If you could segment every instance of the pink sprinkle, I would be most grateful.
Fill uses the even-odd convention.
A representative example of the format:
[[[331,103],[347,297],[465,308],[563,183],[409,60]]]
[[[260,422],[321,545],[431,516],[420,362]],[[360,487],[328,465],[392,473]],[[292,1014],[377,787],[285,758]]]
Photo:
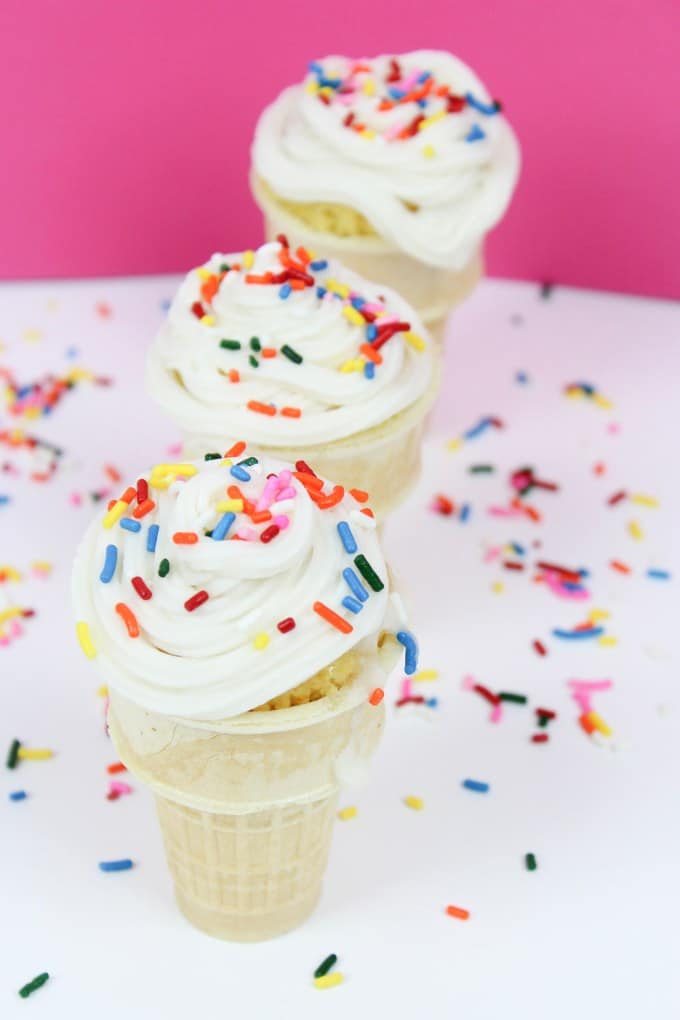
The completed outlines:
[[[412,696],[412,685],[410,677],[404,677],[401,683],[400,690],[400,699],[409,698]]]
[[[278,526],[280,531],[285,530],[289,525],[290,521],[288,515],[277,515],[273,517],[273,522]]]
[[[168,445],[167,450],[168,454],[175,456],[180,456],[182,452],[182,443],[175,443]]]
[[[501,517],[516,517],[521,515],[521,511],[518,508],[510,507],[492,506],[487,509],[487,513],[492,516]]]
[[[116,781],[112,781],[109,785],[109,792],[118,795],[125,794],[129,794],[133,792],[133,788],[127,783]]]
[[[69,497],[69,502],[72,506],[77,507],[82,506],[82,497],[80,493],[76,492],[72,492]]]
[[[502,718],[502,702],[493,707],[489,717],[490,722],[495,723],[499,723]]]
[[[476,680],[473,676],[468,674],[463,677],[462,684],[462,688],[465,690],[472,690],[476,684]]]
[[[392,140],[398,136],[408,125],[402,122],[396,122],[384,131],[383,136],[388,140]]]
[[[362,306],[363,309],[371,314],[378,314],[384,310],[384,306],[382,304],[373,302],[375,303],[367,303]]]
[[[584,713],[592,711],[591,695],[586,691],[576,690],[572,692],[572,698],[580,707]]]
[[[296,494],[296,490],[292,487],[289,486],[278,492],[276,501],[278,502],[282,501],[286,499],[290,499],[295,498]]]
[[[499,546],[489,547],[486,552],[483,560],[485,563],[494,561],[499,558],[502,552],[503,547]]]
[[[613,422],[607,425],[607,431],[609,434],[616,435],[620,433],[621,427],[619,423]]]
[[[587,600],[590,596],[590,592],[585,589],[574,589],[564,586],[556,572],[548,570],[544,572],[543,578],[552,592],[556,595],[562,598],[574,600]]]
[[[237,538],[247,541],[257,541],[259,537],[258,533],[252,528],[246,527],[236,533]]]
[[[292,476],[292,472],[288,469],[284,469],[278,473],[278,477],[279,483],[282,488],[286,486],[290,483]]]
[[[609,690],[613,685],[613,681],[610,679],[596,680],[589,680],[571,679],[567,681],[569,687],[575,689],[597,691]]]

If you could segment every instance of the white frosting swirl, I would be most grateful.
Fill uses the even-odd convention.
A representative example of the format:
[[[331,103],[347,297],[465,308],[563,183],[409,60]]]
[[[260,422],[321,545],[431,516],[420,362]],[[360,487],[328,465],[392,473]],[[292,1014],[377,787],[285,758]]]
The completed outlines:
[[[435,366],[429,337],[415,311],[391,290],[368,283],[342,267],[322,259],[312,260],[304,272],[310,282],[282,297],[288,282],[256,283],[270,273],[276,281],[284,275],[286,258],[300,266],[299,258],[276,241],[252,253],[213,256],[206,265],[189,273],[181,285],[149,355],[147,379],[151,395],[185,431],[194,435],[247,436],[251,442],[270,447],[297,447],[321,444],[356,434],[381,423],[415,403],[431,385]],[[412,329],[394,333],[384,345],[368,337],[387,328],[395,318]],[[375,323],[367,323],[355,306],[365,299],[368,318],[378,312]],[[273,405],[275,413],[262,413],[262,405]],[[369,361],[375,346],[377,363]],[[241,267],[219,272],[222,266]],[[292,350],[296,361],[285,355]],[[252,410],[253,400],[261,410]]]
[[[384,56],[358,61],[334,55],[314,63],[304,83],[285,90],[262,114],[257,126],[252,152],[254,171],[280,196],[291,201],[341,203],[361,212],[381,237],[423,262],[456,270],[462,269],[474,254],[486,232],[503,217],[516,183],[520,164],[519,147],[512,129],[497,109],[483,84],[465,64],[446,52],[418,51],[396,58],[399,76],[395,78],[395,57]],[[411,136],[398,137],[412,125]],[[425,119],[413,128],[416,117]]]
[[[297,477],[280,462],[260,461],[251,466],[237,465],[235,472],[247,471],[249,482],[234,478],[230,459],[198,461],[188,466],[158,466],[149,477],[149,497],[155,504],[139,519],[140,530],[131,532],[140,503],[127,489],[127,503],[102,512],[89,528],[78,551],[73,574],[73,599],[84,649],[95,656],[114,689],[143,708],[163,714],[194,719],[225,719],[246,711],[296,686],[355,646],[375,650],[376,641],[390,613],[389,576],[372,521],[355,498],[335,489],[336,505],[322,510]],[[227,512],[217,504],[239,496],[227,495],[229,487],[238,485],[244,498],[255,505]],[[363,554],[385,587],[374,591],[354,560]],[[342,602],[354,596],[342,571],[351,568],[365,590],[364,601]],[[345,622],[346,634],[320,616],[313,606],[320,601]],[[337,529],[340,522],[348,524],[357,547],[348,553]],[[207,536],[232,511],[236,515],[225,535]],[[184,603],[203,591],[209,598],[190,611]],[[176,544],[176,534],[194,533],[193,544]],[[283,633],[277,625],[290,616],[295,628]],[[253,523],[250,515],[259,511],[271,518]],[[266,529],[281,528],[268,542]],[[131,637],[129,612],[138,632]]]

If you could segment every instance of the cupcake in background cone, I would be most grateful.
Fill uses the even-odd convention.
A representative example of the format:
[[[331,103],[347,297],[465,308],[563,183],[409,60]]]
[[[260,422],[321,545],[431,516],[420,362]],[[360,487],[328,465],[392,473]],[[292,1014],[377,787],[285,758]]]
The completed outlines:
[[[370,492],[374,510],[380,520],[403,501],[419,477],[424,423],[439,387],[439,359],[417,314],[396,293],[363,280],[341,266],[299,248],[292,251],[285,236],[255,251],[228,255],[217,254],[185,278],[149,354],[147,376],[150,394],[183,431],[185,456],[191,458],[207,451],[224,452],[239,436],[247,436],[252,450],[287,460],[313,463],[318,473],[352,489]]]
[[[215,936],[249,942],[271,937],[299,925],[316,905],[326,864],[340,785],[363,778],[385,722],[380,694],[400,641],[406,650],[407,670],[415,670],[416,643],[405,627],[400,597],[390,590],[390,578],[369,508],[307,470],[298,472],[277,461],[259,459],[241,444],[231,457],[157,466],[95,519],[79,548],[73,572],[73,594],[80,645],[107,679],[110,691],[109,728],[120,758],[154,792],[178,904],[191,923]]]
[[[251,187],[265,218],[265,234],[270,240],[283,230],[292,242],[325,252],[363,275],[398,291],[416,308],[435,338],[441,342],[448,312],[469,294],[482,274],[484,236],[502,218],[516,185],[520,162],[518,143],[498,104],[467,66],[447,52],[418,51],[406,54],[355,60],[334,55],[312,63],[304,82],[286,89],[260,116],[253,145]]]

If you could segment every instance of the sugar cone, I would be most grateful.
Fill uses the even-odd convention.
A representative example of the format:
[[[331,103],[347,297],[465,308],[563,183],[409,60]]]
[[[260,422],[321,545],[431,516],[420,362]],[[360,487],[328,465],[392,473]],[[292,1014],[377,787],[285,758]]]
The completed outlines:
[[[240,941],[258,941],[276,936],[301,924],[316,906],[327,861],[340,784],[363,772],[379,740],[384,722],[384,707],[368,704],[365,685],[354,683],[331,696],[289,709],[245,714],[223,723],[202,723],[163,717],[140,709],[112,692],[109,719],[110,733],[120,757],[130,771],[154,790],[168,861],[180,909],[192,924],[213,936]]]
[[[255,175],[251,175],[251,190],[263,214],[266,240],[272,241],[281,233],[285,234],[293,246],[303,245],[318,256],[336,259],[368,280],[391,287],[416,309],[438,345],[443,343],[448,317],[453,308],[462,303],[474,289],[483,275],[484,264],[481,246],[461,269],[455,270],[433,266],[414,258],[377,235],[340,236],[315,229],[278,203],[274,195]]]

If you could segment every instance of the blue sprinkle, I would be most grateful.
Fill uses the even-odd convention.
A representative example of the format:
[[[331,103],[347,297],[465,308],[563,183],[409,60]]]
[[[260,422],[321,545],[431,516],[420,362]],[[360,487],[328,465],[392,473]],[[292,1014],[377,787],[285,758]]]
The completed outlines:
[[[235,478],[240,481],[247,482],[251,480],[250,474],[242,467],[237,464],[230,468],[230,474]]]
[[[669,571],[655,568],[651,568],[647,570],[647,576],[652,579],[663,580],[670,580],[671,574]]]
[[[561,583],[561,587],[567,590],[572,591],[584,591],[583,586],[578,582],[571,582],[563,580]]]
[[[463,433],[463,439],[468,440],[473,439],[477,437],[485,431],[491,424],[489,417],[481,418],[477,424]]]
[[[342,599],[342,605],[349,610],[355,614],[360,612],[363,608],[362,603],[356,600],[350,596],[347,596]]]
[[[470,129],[468,133],[465,137],[465,142],[473,142],[484,139],[486,136],[484,131],[475,123]]]
[[[117,546],[110,544],[106,546],[105,562],[100,575],[100,580],[104,583],[109,583],[111,580],[115,572],[117,561]]]
[[[388,90],[390,97],[394,99],[399,99],[403,98],[406,94],[404,90],[399,88],[395,86],[391,86]]]
[[[514,542],[510,542],[511,547],[516,554],[520,556],[525,556],[525,548],[518,543]]]
[[[324,287],[319,285],[316,289],[316,293],[318,298],[320,299],[324,297],[327,291]]]
[[[425,703],[427,707],[434,708],[438,707],[438,700],[436,697],[432,697],[434,698],[427,699]]]
[[[426,71],[421,72],[417,79],[418,83],[422,84],[428,80],[432,76],[431,72],[426,70]]]
[[[462,782],[462,786],[466,789],[474,792],[485,793],[489,791],[490,787],[488,783],[471,779],[466,779]]]
[[[65,355],[68,360],[72,360],[79,357],[79,350],[75,346],[71,346],[66,350]]]
[[[211,538],[215,541],[220,541],[224,539],[236,518],[235,513],[226,511],[213,530]]]
[[[427,105],[427,99],[423,98],[416,100],[416,104],[422,109],[424,109]]]
[[[155,552],[159,531],[159,525],[155,524],[149,526],[147,537],[147,551],[152,553]]]
[[[461,523],[465,523],[469,518],[471,512],[471,508],[469,504],[465,502],[461,507],[459,514],[459,519]]]
[[[314,260],[315,261],[310,262],[309,267],[314,271],[320,271],[325,270],[328,266],[328,261],[324,259]]]
[[[309,71],[315,74],[323,74],[323,67],[320,62],[315,61],[311,61],[308,66]]]
[[[582,578],[586,578],[590,576],[590,572],[588,569],[584,568],[579,568],[578,572]]]
[[[553,629],[552,634],[556,637],[571,640],[581,640],[601,636],[604,632],[604,627],[593,627],[587,630],[577,631],[575,630],[571,631],[560,629]]]
[[[418,657],[418,647],[414,636],[408,631],[399,631],[396,635],[397,640],[405,647],[405,663],[404,672],[408,675],[412,675],[417,671]]]
[[[5,505],[9,504],[11,500],[9,495],[4,494],[0,494],[0,505]]]
[[[160,301],[160,308],[163,313],[168,312],[171,306],[172,302],[171,298],[165,298]]]
[[[355,296],[350,299],[350,303],[355,309],[360,310],[366,303],[366,299],[360,296]]]
[[[367,379],[373,379],[375,375],[375,365],[371,362],[367,361],[364,367],[364,374]]]
[[[348,586],[356,597],[362,602],[366,601],[369,597],[368,592],[362,584],[354,570],[348,567],[343,570],[342,575]]]
[[[342,79],[338,78],[329,78],[321,74],[318,78],[318,83],[320,87],[330,87],[335,89],[339,87],[342,83]]]
[[[137,520],[130,518],[125,517],[120,519],[119,523],[120,527],[126,530],[134,533],[138,533],[141,529],[141,523]]]
[[[529,378],[527,373],[523,371],[518,371],[515,375],[515,381],[518,383],[523,385],[529,383]]]
[[[471,92],[465,93],[465,98],[468,104],[479,112],[487,116],[491,116],[499,112],[499,108],[496,103],[486,104],[474,96]]]
[[[287,299],[290,294],[292,289],[289,283],[285,282],[280,288],[278,294],[281,299]]]
[[[133,867],[133,863],[131,859],[118,859],[120,860],[103,861],[99,862],[99,869],[104,872],[113,872],[129,870]]]
[[[23,790],[16,791],[10,792],[9,797],[10,801],[21,801],[26,799],[28,794]]]
[[[345,551],[349,554],[357,553],[357,544],[348,522],[342,521],[337,524],[337,529]]]
[[[367,327],[366,331],[367,339],[371,341],[375,340],[378,334],[377,326],[373,323],[370,323]]]

